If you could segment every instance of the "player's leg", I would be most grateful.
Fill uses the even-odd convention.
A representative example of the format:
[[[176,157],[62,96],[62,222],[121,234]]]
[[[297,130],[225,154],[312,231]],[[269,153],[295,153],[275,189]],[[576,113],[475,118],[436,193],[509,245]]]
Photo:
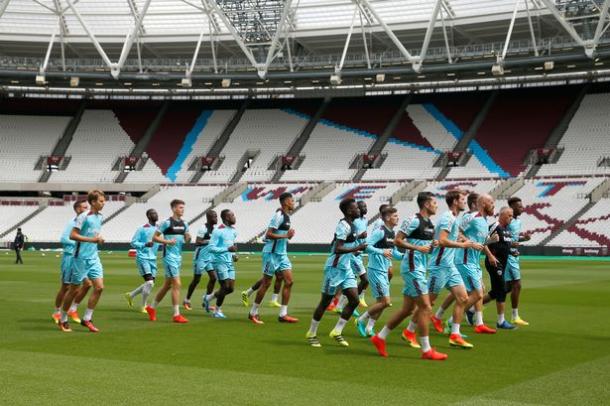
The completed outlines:
[[[437,310],[435,314],[432,315],[432,319],[434,323],[441,323],[442,325],[442,320],[445,313],[448,308],[455,302],[455,298],[453,294],[450,292],[445,298]]]
[[[417,310],[416,314],[414,316],[415,321],[416,319],[419,335],[419,339],[422,355],[422,359],[435,360],[439,360],[439,361],[447,359],[447,354],[436,352],[436,350],[431,347],[429,339],[429,320],[432,315],[432,307],[427,292],[422,292],[422,294],[415,299]]]
[[[386,349],[386,340],[391,331],[401,324],[405,319],[411,315],[414,309],[415,303],[412,298],[405,294],[403,297],[403,303],[400,309],[391,315],[385,326],[375,335],[371,339],[371,341],[376,348],[379,354],[384,357],[388,356]]]
[[[142,294],[145,288],[146,284],[146,279],[143,283],[133,290],[124,294],[126,300],[129,307],[132,308],[133,306],[133,300],[137,295]],[[144,276],[151,273],[150,269],[148,269],[148,261],[136,260],[136,266],[140,275]]]
[[[81,324],[89,329],[89,331],[94,332],[94,333],[99,331],[93,324],[92,319],[93,313],[98,303],[104,289],[104,284],[103,277],[96,277],[94,275],[90,277],[93,289],[88,301],[87,308],[84,313]]]
[[[156,321],[156,311],[159,304],[163,299],[167,293],[171,289],[172,277],[171,275],[168,275],[167,266],[166,264],[166,270],[164,282],[160,289],[158,291],[151,305],[144,307],[147,312],[151,321]]]
[[[76,322],[80,323],[80,320],[77,321],[78,317],[78,308],[79,304],[83,301],[89,291],[92,287],[92,283],[89,278],[85,278],[83,282],[81,287],[77,293],[70,308],[70,312],[69,315],[72,320]]]
[[[288,305],[290,300],[292,289],[294,282],[292,270],[287,268],[282,270],[281,272],[276,273],[276,281],[278,280],[283,281],[282,298],[280,310],[278,317],[278,321],[288,323],[294,323],[298,322],[298,319],[289,315],[288,314]],[[277,275],[282,275],[280,280]]]
[[[261,282],[259,287],[257,291],[255,299],[249,312],[248,318],[255,324],[263,324],[259,317],[258,311],[261,304],[268,289],[271,285],[272,277],[271,270],[264,273],[260,280]]]
[[[190,303],[192,295],[193,294],[201,279],[201,273],[194,273],[193,277],[189,285],[187,290],[187,294],[184,300],[183,305],[187,311],[192,309]]]
[[[372,296],[375,298],[376,302],[372,305],[361,315],[357,318],[356,323],[359,333],[364,336],[374,335],[373,331],[376,320],[379,318],[385,308],[389,307],[391,302],[390,297],[390,292],[388,275],[374,270],[369,270],[368,278],[370,283]]]
[[[330,332],[329,336],[342,346],[349,347],[349,343],[342,337],[342,331],[359,304],[358,290],[353,273],[349,272],[347,278],[343,283],[343,295],[347,298],[347,302],[342,311],[340,317],[332,331]]]
[[[80,283],[76,282],[73,280],[70,285],[65,295],[63,300],[62,307],[61,316],[59,324],[61,330],[65,332],[70,332],[72,331],[68,323],[68,317],[71,305],[80,288]]]
[[[61,316],[61,308],[63,301],[64,298],[69,288],[69,284],[63,283],[63,281],[56,295],[55,300],[55,309],[52,315],[52,318],[56,324],[60,322]]]
[[[179,275],[178,275],[171,278],[170,282],[171,286],[171,295],[173,312],[172,321],[176,323],[186,323],[189,321],[185,317],[180,314],[180,299],[181,279]]]
[[[269,303],[270,307],[279,307],[281,306],[280,301],[280,296],[282,289],[283,277],[282,273],[276,273],[275,278],[272,297]]]
[[[469,302],[469,298],[463,282],[458,284],[448,285],[455,298],[455,302],[453,314],[453,320],[451,324],[451,332],[449,340],[450,345],[469,349],[474,346],[463,339],[460,332],[460,325],[463,317],[464,311]]]
[[[334,297],[334,291],[330,286],[326,292],[322,292],[320,301],[314,311],[310,325],[309,329],[306,334],[306,338],[311,346],[317,348],[322,347],[317,336],[317,332],[319,324],[327,308],[330,304]]]
[[[249,298],[253,293],[258,291],[259,290],[263,283],[264,276],[263,276],[258,280],[250,287],[246,290],[241,292],[241,295],[242,303],[246,308],[249,304]],[[263,268],[265,265],[265,254],[263,254]]]
[[[224,268],[217,270],[219,280],[221,281],[219,290],[215,293],[216,299],[216,308],[213,314],[213,317],[218,318],[226,318],[223,312],[221,307],[224,302],[226,296],[232,293],[234,290],[235,277],[234,270],[232,270],[227,267],[225,270]]]
[[[212,269],[211,269],[207,271],[208,277],[208,282],[206,286],[206,294],[212,294],[214,291],[214,287],[217,281],[217,277],[216,272]]]

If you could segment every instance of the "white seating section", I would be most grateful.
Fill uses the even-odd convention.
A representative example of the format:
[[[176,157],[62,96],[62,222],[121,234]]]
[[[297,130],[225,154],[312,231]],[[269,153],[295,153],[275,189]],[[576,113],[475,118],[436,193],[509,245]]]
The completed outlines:
[[[301,153],[305,158],[298,170],[285,171],[281,181],[308,181],[317,180],[322,181],[331,180],[350,181],[356,173],[357,169],[349,169],[350,164],[357,154],[367,153],[375,139],[350,130],[322,119],[313,130]]]
[[[556,163],[543,165],[538,173],[539,176],[549,176],[610,174],[610,167],[597,167],[599,158],[610,156],[610,93],[585,95],[578,110],[572,119],[566,132],[558,145],[564,148],[564,152]]]
[[[0,115],[0,164],[0,182],[37,182],[43,171],[33,169],[40,156],[50,155],[70,120],[70,117],[13,115]]]
[[[441,168],[432,167],[438,155],[435,152],[410,146],[395,139],[390,139],[381,153],[388,155],[380,168],[368,169],[361,180],[379,181],[421,179],[427,179],[436,177]]]
[[[0,205],[0,233],[5,232],[38,209],[39,205]],[[3,240],[12,241],[14,238],[14,233],[3,237]],[[29,237],[29,230],[23,229],[24,234]]]
[[[278,109],[254,109],[246,110],[223,150],[221,155],[225,156],[223,163],[217,171],[204,174],[201,181],[228,182],[236,172],[240,160],[248,150],[259,150],[260,152],[253,162],[251,166],[242,176],[241,181],[269,181],[276,171],[268,169],[275,156],[285,154],[308,121],[303,118]]]
[[[367,217],[371,218],[378,213],[378,206],[387,202],[394,192],[400,188],[401,184],[397,183],[365,183],[355,184],[346,183],[338,184],[336,188],[319,202],[310,202],[292,216],[292,224],[296,231],[295,237],[291,241],[295,243],[331,243],[337,223],[343,216],[339,209],[340,200],[349,195],[359,200],[363,200],[367,202],[369,213]]]
[[[575,232],[568,230],[564,231],[550,242],[549,245],[570,246],[598,246],[607,245],[607,242],[610,237],[610,199],[606,198],[599,201],[582,216],[577,222],[575,228],[579,230]],[[604,239],[606,242],[604,245]]]
[[[174,199],[180,199],[185,201],[185,211],[184,218],[188,222],[211,206],[211,200],[226,186],[165,186],[145,203],[134,203],[114,218],[105,224],[103,228],[103,234],[107,241],[112,242],[125,242],[130,240],[137,227],[146,223],[146,211],[151,208],[156,210],[159,215],[159,220],[163,221],[171,216],[170,202]]]
[[[134,145],[129,136],[122,128],[112,110],[85,110],[79,125],[67,150],[66,155],[72,158],[66,170],[52,173],[49,182],[105,182],[112,183],[119,173],[111,170],[118,157],[129,155]]]
[[[457,138],[453,135],[431,114],[427,111],[424,105],[418,104],[408,105],[406,110],[412,120],[414,125],[417,127],[421,134],[430,144],[435,150],[443,152],[451,151],[457,142]]]
[[[22,225],[23,231],[27,230],[30,237],[30,241],[35,242],[58,242],[63,231],[68,221],[76,216],[73,207],[73,202],[67,202],[62,206],[48,206],[38,214],[27,222]],[[105,219],[109,217],[124,206],[124,202],[120,201],[107,201],[102,212]]]
[[[188,168],[195,157],[207,155],[214,143],[221,135],[223,131],[235,114],[235,110],[214,110],[208,120],[206,125],[198,136],[191,151],[177,175],[176,183],[187,183],[194,174],[194,172],[188,170]],[[208,177],[212,172],[204,174],[200,182],[204,183],[212,180]],[[214,180],[218,177],[214,176]]]
[[[291,192],[297,202],[297,208],[299,198],[310,189],[314,185],[308,184],[251,184],[245,192],[231,203],[224,203],[215,208],[218,214],[225,209],[231,209],[236,215],[237,221],[236,228],[238,232],[238,236],[237,241],[241,243],[249,242],[265,231],[272,216],[280,206],[277,197],[284,192]],[[196,227],[200,227],[205,221],[203,218]]]

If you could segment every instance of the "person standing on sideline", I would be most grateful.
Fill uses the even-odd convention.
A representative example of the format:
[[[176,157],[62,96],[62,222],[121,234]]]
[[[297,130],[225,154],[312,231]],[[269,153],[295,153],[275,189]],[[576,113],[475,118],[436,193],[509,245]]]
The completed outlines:
[[[21,228],[17,228],[17,233],[14,240],[13,245],[14,251],[15,249],[16,259],[15,264],[23,264],[23,261],[21,256],[21,252],[24,248],[25,241],[25,237],[23,233],[22,232]]]

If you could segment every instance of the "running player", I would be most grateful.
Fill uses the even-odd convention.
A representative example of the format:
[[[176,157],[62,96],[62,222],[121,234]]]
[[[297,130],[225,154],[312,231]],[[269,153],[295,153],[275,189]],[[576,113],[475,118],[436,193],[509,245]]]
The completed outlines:
[[[432,192],[419,192],[417,199],[419,213],[405,220],[401,225],[395,240],[395,245],[406,249],[401,265],[401,273],[404,283],[402,308],[392,315],[381,331],[370,339],[380,355],[387,357],[386,340],[389,333],[399,325],[416,309],[408,328],[403,331],[402,338],[415,348],[422,348],[422,359],[437,360],[443,360],[447,358],[446,354],[437,352],[430,346],[429,337],[429,321],[431,314],[431,305],[426,278],[426,272],[428,253],[439,243],[434,239],[434,225],[429,218],[437,212],[437,202]],[[415,332],[416,326],[419,330],[421,346],[415,340]]]
[[[153,209],[148,209],[146,215],[148,222],[137,229],[131,241],[131,245],[136,251],[136,264],[138,271],[144,282],[134,290],[124,294],[129,307],[133,307],[133,299],[140,294],[142,295],[142,303],[141,312],[146,313],[147,300],[151,293],[153,288],[157,273],[157,253],[159,245],[153,241],[153,237],[157,229],[156,226],[158,219],[158,213]]]
[[[461,276],[454,264],[454,257],[456,248],[468,248],[480,251],[484,247],[479,243],[466,240],[458,241],[459,233],[459,225],[456,217],[466,208],[466,193],[458,190],[452,190],[447,193],[446,200],[449,210],[442,214],[435,228],[434,239],[439,241],[439,245],[433,248],[431,258],[431,265],[429,269],[429,281],[428,286],[431,302],[434,302],[443,288],[448,288],[456,298],[456,302],[454,306],[452,327],[449,339],[450,345],[465,348],[472,348],[473,345],[465,341],[460,333],[460,324],[463,317],[464,309],[469,308],[476,301],[469,301],[465,286]]]
[[[521,221],[519,218],[524,211],[524,207],[521,199],[517,197],[513,197],[508,200],[509,207],[513,209],[513,219],[508,226],[511,233],[513,249],[509,257],[504,274],[505,280],[508,284],[511,291],[511,298],[512,312],[511,323],[520,326],[527,326],[530,324],[522,319],[519,315],[518,309],[521,289],[521,278],[519,254],[518,248],[521,242],[530,241],[530,235],[521,233]]]
[[[195,242],[196,248],[193,257],[193,279],[189,285],[186,297],[183,303],[184,308],[189,311],[192,309],[190,299],[201,279],[203,272],[207,273],[209,279],[206,288],[206,292],[202,297],[202,302],[205,295],[212,293],[217,279],[216,273],[213,268],[212,261],[212,255],[209,250],[209,244],[212,233],[218,222],[218,216],[215,210],[208,210],[206,213],[206,222],[198,231]]]
[[[89,299],[87,308],[81,321],[81,325],[87,327],[90,332],[98,332],[92,321],[92,315],[104,288],[103,279],[103,270],[98,251],[98,244],[103,244],[104,240],[100,234],[103,220],[101,212],[105,204],[106,198],[105,194],[99,190],[93,190],[88,193],[87,199],[91,209],[80,214],[77,218],[70,234],[70,239],[76,241],[72,274],[70,280],[70,286],[64,298],[60,326],[61,331],[68,332],[72,331],[68,323],[68,312],[77,293],[86,278],[91,280],[94,290]]]
[[[170,206],[172,211],[172,216],[160,224],[153,237],[153,241],[157,243],[163,244],[163,262],[165,270],[165,279],[152,304],[145,307],[151,321],[156,321],[156,309],[167,293],[171,289],[171,296],[173,311],[172,321],[176,323],[187,323],[188,321],[185,317],[180,314],[180,292],[181,284],[180,273],[182,261],[182,248],[184,244],[190,242],[191,238],[189,231],[188,225],[183,219],[185,204],[183,200],[175,199],[170,202]]]
[[[57,325],[61,318],[61,306],[66,293],[69,289],[71,276],[73,265],[73,256],[76,243],[70,239],[71,232],[76,222],[76,218],[79,215],[88,209],[87,201],[83,200],[77,200],[73,205],[76,217],[70,220],[63,232],[60,239],[63,249],[61,264],[61,285],[55,299],[55,310],[51,317]],[[77,310],[73,303],[74,308],[70,308],[67,315],[74,321],[80,324],[80,319],[78,315]],[[83,285],[83,289],[87,290],[91,283],[87,280],[87,285]]]
[[[279,198],[281,208],[277,210],[270,222],[265,235],[265,244],[263,248],[263,258],[262,262],[263,270],[263,281],[258,291],[248,317],[255,324],[263,324],[258,313],[259,307],[263,300],[266,292],[270,286],[274,275],[281,274],[284,286],[282,294],[282,302],[278,319],[279,322],[288,323],[295,323],[299,320],[288,315],[288,304],[290,299],[291,289],[293,284],[292,265],[287,254],[287,248],[288,240],[294,236],[295,232],[291,227],[290,216],[294,209],[295,204],[292,194],[288,193],[282,193]]]
[[[225,209],[221,211],[221,219],[223,223],[215,229],[212,233],[209,245],[209,249],[213,256],[213,267],[216,271],[220,286],[216,293],[208,294],[204,297],[204,307],[207,312],[211,311],[210,302],[215,296],[216,300],[216,307],[213,312],[212,317],[224,319],[227,318],[222,311],[222,305],[226,296],[234,291],[235,281],[235,270],[234,263],[237,259],[236,255],[237,249],[235,242],[237,235],[235,228],[236,220],[235,214],[230,209]]]
[[[360,281],[358,285],[359,304],[366,309],[367,304],[364,298],[366,289],[369,285],[367,270],[364,264],[363,256],[358,252],[353,254],[351,264],[354,274],[358,277]],[[368,222],[366,216],[368,209],[366,203],[362,200],[357,202],[360,213],[360,216],[354,220],[354,225],[358,238],[357,244],[366,243]],[[341,295],[338,304],[337,304],[334,312],[341,313],[347,301],[346,295]],[[381,225],[378,227],[373,230],[381,229],[384,225],[383,219],[380,213]],[[359,316],[357,308],[354,313],[357,316]]]
[[[314,312],[310,327],[306,335],[309,344],[313,347],[322,347],[316,333],[325,310],[330,303],[337,290],[341,289],[348,299],[348,303],[344,308],[335,327],[330,333],[330,337],[335,339],[342,346],[349,346],[348,342],[342,336],[343,329],[359,303],[356,279],[351,267],[350,261],[354,253],[366,249],[366,243],[357,244],[357,236],[353,222],[360,214],[355,199],[347,198],[341,201],[339,207],[345,217],[338,222],[331,248],[331,252],[325,264],[321,300]]]
[[[365,251],[369,254],[367,271],[373,297],[376,299],[376,303],[372,305],[360,316],[355,321],[359,332],[361,336],[365,337],[374,335],[373,329],[376,321],[381,315],[384,309],[388,307],[391,303],[390,292],[390,283],[388,277],[388,270],[391,265],[392,258],[398,259],[402,259],[402,254],[395,249],[394,244],[395,235],[394,230],[398,223],[399,219],[397,209],[389,207],[384,210],[382,217],[384,221],[383,227],[372,231],[366,240],[367,247]]]
[[[463,280],[469,296],[469,300],[474,303],[475,310],[474,319],[474,332],[481,334],[493,334],[497,331],[485,325],[483,321],[482,302],[483,297],[482,272],[480,265],[480,259],[481,251],[465,248],[457,250],[455,258],[456,266]],[[488,237],[489,227],[487,218],[494,215],[494,199],[488,194],[483,194],[477,198],[477,213],[466,213],[462,218],[460,225],[460,230],[465,238],[484,245]],[[487,258],[491,263],[495,264],[497,260],[486,246],[484,248]]]
[[[437,310],[436,314],[432,316],[435,326],[442,325],[442,323],[437,320],[442,320],[444,313],[453,303],[455,299],[452,293],[449,293],[444,300]],[[478,211],[477,206],[477,200],[480,194],[473,192],[468,194],[467,200],[468,212],[463,214],[462,218],[466,216],[473,215]],[[466,309],[467,322],[471,325],[474,323],[474,313],[475,309]],[[445,332],[450,335],[451,325],[451,317],[447,321],[447,326]],[[443,332],[441,329],[439,333]]]
[[[485,304],[493,300],[496,300],[497,316],[497,328],[510,330],[516,327],[505,319],[505,300],[507,292],[506,285],[504,278],[504,269],[510,256],[511,244],[511,234],[509,229],[509,225],[512,220],[513,214],[513,210],[508,207],[504,207],[500,210],[498,222],[494,224],[490,227],[490,235],[498,235],[498,241],[489,245],[489,250],[496,259],[494,264],[486,257],[485,265],[489,275],[492,288],[484,298],[483,303]]]

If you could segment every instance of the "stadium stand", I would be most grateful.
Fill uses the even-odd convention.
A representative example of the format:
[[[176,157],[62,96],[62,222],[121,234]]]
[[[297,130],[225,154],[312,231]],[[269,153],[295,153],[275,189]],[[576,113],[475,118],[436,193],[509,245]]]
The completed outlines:
[[[34,212],[39,209],[39,205],[37,201],[32,201],[24,200],[26,201],[12,200],[0,200],[0,211],[2,214],[0,217],[0,234],[5,232]],[[6,241],[11,240],[13,236],[9,235],[2,238]],[[28,237],[30,234],[29,230],[25,233]],[[52,239],[55,240],[56,236]]]
[[[129,205],[119,214],[104,225],[104,236],[108,242],[114,242],[130,241],[135,229],[146,222],[146,217],[145,212],[149,209],[154,209],[158,212],[160,221],[164,220],[171,216],[170,202],[174,199],[180,199],[185,201],[185,212],[184,219],[188,222],[212,206],[212,199],[226,187],[224,186],[218,186],[163,186],[158,193],[153,196],[146,202],[136,202]],[[193,229],[190,233],[194,233]]]
[[[343,217],[338,207],[339,201],[344,198],[349,197],[366,201],[369,206],[369,213],[367,217],[371,218],[378,213],[378,205],[388,201],[392,194],[400,188],[401,184],[397,183],[361,183],[357,184],[347,183],[336,184],[335,190],[334,190],[318,202],[311,201],[301,208],[292,218],[293,228],[298,231],[291,241],[295,243],[330,243],[338,221]]]
[[[60,138],[70,119],[69,117],[60,116],[0,115],[0,163],[0,181],[15,182],[36,182],[41,174],[41,170],[36,170],[35,166],[40,157],[49,155]]]
[[[70,219],[76,217],[72,205],[73,201],[65,200],[62,204],[56,205],[50,205],[45,208],[39,213],[21,226],[24,231],[27,232],[31,242],[52,241],[58,241],[66,225]],[[102,214],[106,219],[123,207],[125,203],[119,200],[108,200],[105,205]],[[82,198],[85,199],[84,195]]]
[[[112,172],[113,165],[120,157],[128,155],[134,145],[129,136],[121,126],[116,116],[112,110],[86,110],[67,150],[66,155],[71,157],[71,161],[65,171],[52,172],[49,182],[103,182],[112,183],[118,172]]]
[[[264,232],[272,216],[279,207],[278,199],[280,194],[286,192],[292,193],[298,206],[298,202],[301,196],[312,188],[312,184],[304,184],[249,184],[245,191],[230,203],[222,203],[214,208],[219,214],[224,209],[229,209],[233,210],[237,218],[236,228],[238,233],[237,241],[242,243],[251,241]],[[206,221],[203,217],[196,225],[199,227]]]
[[[539,176],[557,176],[610,175],[610,138],[610,93],[586,94],[559,145],[563,151],[557,162],[552,164],[543,165],[538,173]]]
[[[285,153],[301,130],[308,123],[306,118],[278,109],[250,109],[245,112],[224,148],[222,154],[225,158],[219,169],[214,173],[207,174],[202,178],[219,182],[229,182],[237,171],[241,171],[245,162],[242,161],[247,153],[253,153],[253,160],[249,168],[245,170],[240,180],[245,181],[268,181],[276,171],[268,169],[275,156]]]
[[[610,246],[610,238],[608,230],[610,230],[610,199],[606,198],[600,200],[590,209],[572,226],[565,230],[552,240],[548,245],[571,246]]]

